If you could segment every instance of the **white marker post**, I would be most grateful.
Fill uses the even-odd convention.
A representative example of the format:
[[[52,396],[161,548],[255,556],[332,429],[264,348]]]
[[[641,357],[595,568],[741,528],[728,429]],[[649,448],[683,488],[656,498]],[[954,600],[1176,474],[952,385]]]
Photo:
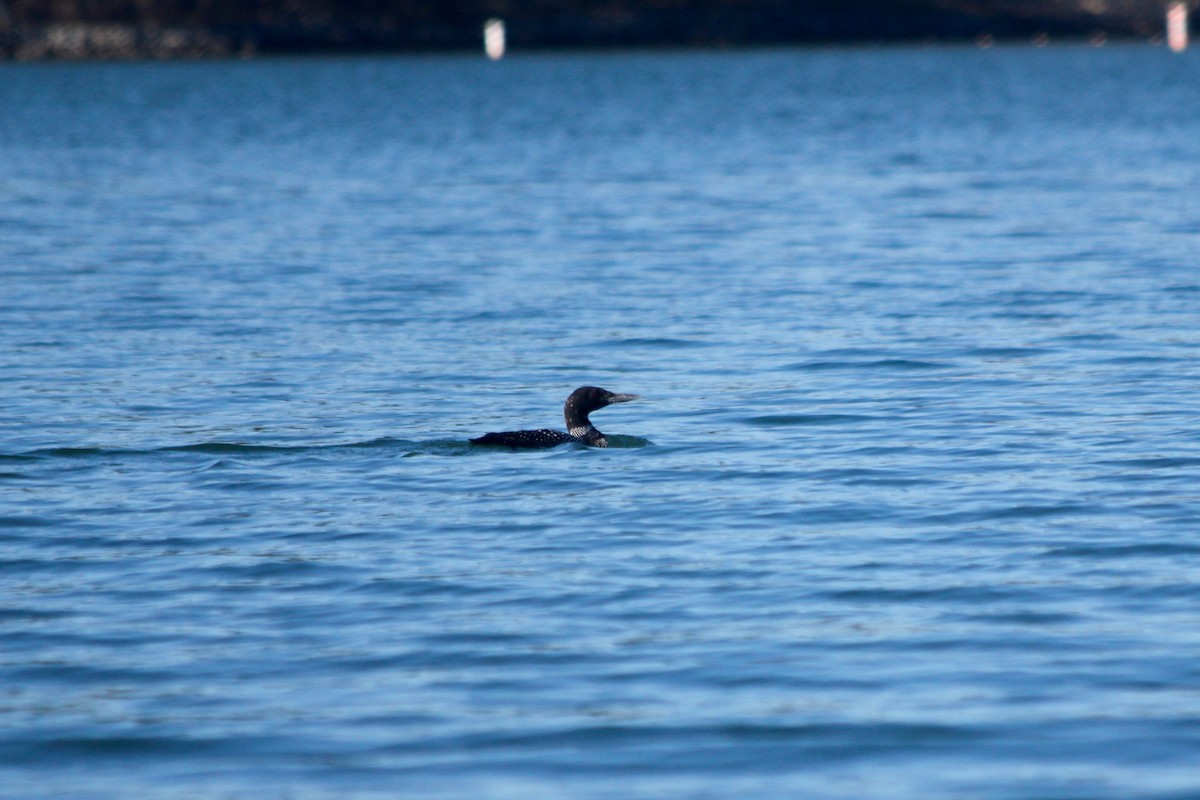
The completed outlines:
[[[1188,47],[1188,11],[1185,2],[1174,2],[1169,6],[1167,14],[1167,29],[1168,45],[1173,52],[1181,52]]]
[[[504,56],[506,47],[506,37],[504,21],[495,17],[487,21],[484,27],[484,45],[487,56],[492,60],[499,60]]]

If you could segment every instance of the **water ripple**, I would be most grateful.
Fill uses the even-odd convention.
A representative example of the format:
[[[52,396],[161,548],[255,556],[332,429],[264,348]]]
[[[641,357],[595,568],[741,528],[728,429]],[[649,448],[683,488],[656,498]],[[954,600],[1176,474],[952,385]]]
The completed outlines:
[[[523,55],[494,64],[473,56],[244,60],[171,64],[2,64],[0,322],[0,795],[23,798],[443,797],[1031,799],[1194,798],[1200,737],[1200,590],[1197,294],[1194,144],[1200,133],[1200,59],[1166,59],[1160,47],[917,48]],[[513,452],[469,445],[484,430],[560,426],[563,397],[585,384],[656,398],[592,416],[612,446]]]

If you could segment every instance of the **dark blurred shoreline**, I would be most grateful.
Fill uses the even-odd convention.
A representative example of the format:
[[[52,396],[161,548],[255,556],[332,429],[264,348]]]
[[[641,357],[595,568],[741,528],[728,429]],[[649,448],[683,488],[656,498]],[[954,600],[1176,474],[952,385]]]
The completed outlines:
[[[152,3],[113,0],[0,0],[0,60],[47,60],[246,57],[256,55],[318,53],[478,51],[483,23],[494,16],[505,20],[511,51],[570,48],[763,46],[797,44],[1088,40],[1156,37],[1161,32],[1165,3],[1161,0],[755,0],[610,0],[604,3],[561,0],[391,0],[265,2],[261,0],[169,0]]]

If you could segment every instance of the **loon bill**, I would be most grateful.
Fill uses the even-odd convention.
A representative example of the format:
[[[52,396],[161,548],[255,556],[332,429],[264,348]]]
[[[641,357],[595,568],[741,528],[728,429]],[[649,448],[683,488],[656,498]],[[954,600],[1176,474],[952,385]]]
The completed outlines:
[[[577,389],[568,397],[564,407],[564,415],[567,432],[546,429],[499,432],[491,432],[469,441],[473,444],[506,446],[516,448],[550,448],[566,443],[579,443],[593,447],[608,447],[608,440],[589,420],[589,413],[613,404],[623,403],[639,399],[640,395],[618,394],[596,387],[584,386]]]

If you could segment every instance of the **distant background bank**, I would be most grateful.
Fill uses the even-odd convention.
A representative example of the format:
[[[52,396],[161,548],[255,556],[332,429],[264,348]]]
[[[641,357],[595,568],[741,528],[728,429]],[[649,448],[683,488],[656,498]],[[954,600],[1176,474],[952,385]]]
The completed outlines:
[[[1161,39],[1168,0],[603,0],[231,0],[0,0],[0,58],[23,60],[105,58],[181,58],[315,52],[458,50],[481,48],[484,25],[491,18],[503,19],[509,50],[580,47],[677,46],[718,46],[861,42],[1025,40],[1042,43],[1061,38],[1101,42],[1109,38]],[[1200,0],[1186,0],[1192,11]]]

